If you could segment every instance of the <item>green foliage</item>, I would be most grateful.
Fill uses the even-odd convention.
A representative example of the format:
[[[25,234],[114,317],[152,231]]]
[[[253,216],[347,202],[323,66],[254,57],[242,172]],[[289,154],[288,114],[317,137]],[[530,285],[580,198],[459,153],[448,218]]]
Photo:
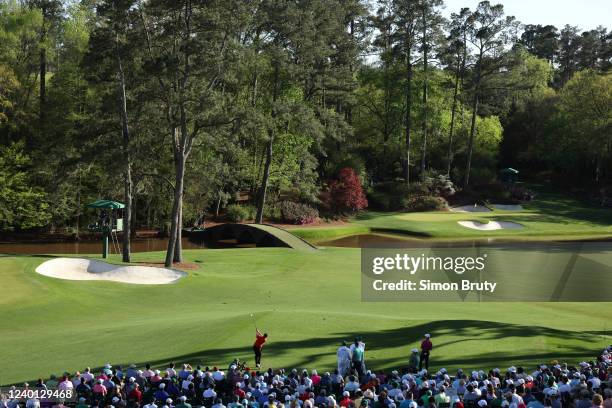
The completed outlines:
[[[209,5],[167,0],[79,2],[0,1],[0,140],[4,146],[23,140],[22,153],[32,160],[25,167],[27,186],[53,204],[40,220],[50,227],[80,228],[88,221],[82,205],[88,200],[103,197],[122,199],[124,169],[120,122],[117,56],[121,58],[125,77],[137,227],[161,225],[169,219],[175,182],[174,132],[187,135],[184,152],[187,158],[182,212],[186,225],[224,208],[238,194],[253,202],[262,185],[268,142],[273,139],[265,218],[280,221],[283,200],[320,208],[325,183],[344,167],[354,168],[374,209],[402,210],[414,196],[446,194],[444,185],[464,180],[474,94],[479,94],[470,181],[483,186],[494,181],[499,167],[516,166],[525,178],[543,177],[565,184],[586,185],[607,196],[612,172],[610,130],[610,37],[606,27],[580,32],[577,28],[527,25],[519,40],[514,38],[516,22],[503,16],[503,8],[484,2],[475,10],[465,9],[452,16],[449,28],[438,21],[439,1],[414,2],[386,1],[372,14],[364,1],[317,0],[308,2],[219,2]],[[40,51],[46,51],[46,104],[40,104]],[[411,137],[410,178],[422,182],[405,186],[407,121]],[[208,29],[192,36],[182,17],[188,3],[192,5],[191,21]],[[480,62],[473,45],[484,33],[491,38]],[[380,52],[380,59],[362,59],[361,54],[370,49]],[[423,50],[436,62],[423,71]],[[455,106],[452,144],[450,139],[451,109]],[[476,29],[488,20],[492,26],[486,33]],[[423,175],[419,165],[424,152],[427,160]],[[450,179],[436,180],[446,173],[450,157]],[[426,107],[422,96],[425,82],[428,90]]]
[[[319,214],[317,210],[305,204],[288,201],[283,201],[280,205],[280,209],[283,221],[287,223],[300,225],[305,224],[309,224],[315,222],[318,218]]]
[[[228,221],[235,222],[240,223],[238,222],[252,221],[255,216],[255,209],[253,206],[249,205],[232,204],[227,207],[225,215]]]
[[[422,183],[412,183],[408,185],[403,181],[390,181],[375,184],[368,193],[368,201],[370,206],[374,209],[386,211],[395,211],[405,208],[406,204],[410,197],[424,195],[428,193],[428,189]]]
[[[443,196],[445,197],[454,195],[456,191],[454,184],[450,178],[450,177],[444,174],[438,174],[435,172],[430,172],[424,175],[422,185],[432,194],[438,196]]]
[[[602,75],[590,70],[577,73],[566,85],[562,90],[559,107],[560,113],[564,116],[569,128],[573,135],[572,139],[590,152],[596,154],[598,150],[605,154],[607,150],[602,150],[602,146],[609,146],[612,136],[610,132],[612,124],[612,112],[610,108],[612,104],[612,74]]]
[[[417,196],[410,198],[406,201],[405,207],[405,211],[410,212],[437,211],[440,211],[448,208],[448,204],[444,198],[437,196],[430,196],[425,195],[421,196]]]
[[[19,86],[19,83],[12,70],[4,65],[0,65],[0,124],[7,123],[12,110],[14,106],[13,98],[15,93]]]
[[[32,188],[28,171],[30,159],[23,151],[23,144],[15,143],[8,146],[0,146],[0,231],[25,230],[46,225],[50,218],[48,211],[49,206],[45,200],[45,194],[40,189]]]

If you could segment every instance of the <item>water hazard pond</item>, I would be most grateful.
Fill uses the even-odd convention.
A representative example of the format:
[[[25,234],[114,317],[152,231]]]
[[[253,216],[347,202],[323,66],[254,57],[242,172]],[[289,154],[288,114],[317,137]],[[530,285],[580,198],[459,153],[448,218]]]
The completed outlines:
[[[318,246],[325,247],[364,248],[371,247],[405,248],[436,247],[463,247],[476,245],[481,246],[509,243],[517,244],[521,241],[507,241],[496,239],[434,241],[395,234],[369,233],[352,235],[338,238],[313,242]],[[96,240],[87,240],[76,242],[30,243],[0,243],[0,253],[9,254],[95,254],[101,252],[101,242]],[[140,238],[131,241],[132,252],[166,251],[168,240],[164,238]],[[231,248],[254,247],[254,244],[239,244],[234,240],[223,240],[214,248]],[[183,249],[204,249],[209,248],[204,244],[191,241],[186,238],[182,238]],[[541,245],[547,242],[540,242]]]

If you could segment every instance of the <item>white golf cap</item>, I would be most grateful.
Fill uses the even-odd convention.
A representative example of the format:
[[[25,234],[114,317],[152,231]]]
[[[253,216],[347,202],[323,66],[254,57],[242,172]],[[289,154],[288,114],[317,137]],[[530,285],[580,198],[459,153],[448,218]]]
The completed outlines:
[[[428,333],[427,332],[424,336],[427,338],[430,338],[432,336]]]

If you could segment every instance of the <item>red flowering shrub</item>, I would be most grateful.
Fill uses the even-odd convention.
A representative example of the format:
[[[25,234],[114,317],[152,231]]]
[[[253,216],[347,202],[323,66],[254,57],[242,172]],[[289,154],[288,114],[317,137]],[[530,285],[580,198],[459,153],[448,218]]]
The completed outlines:
[[[367,207],[368,203],[362,187],[360,179],[356,172],[351,168],[346,167],[341,169],[338,173],[337,178],[329,182],[327,191],[321,197],[325,207],[334,212],[339,213],[348,213],[358,211]]]
[[[289,201],[283,201],[280,206],[280,209],[283,221],[288,223],[301,225],[304,224],[309,224],[315,222],[318,218],[319,214],[317,210],[305,204],[298,203]]]

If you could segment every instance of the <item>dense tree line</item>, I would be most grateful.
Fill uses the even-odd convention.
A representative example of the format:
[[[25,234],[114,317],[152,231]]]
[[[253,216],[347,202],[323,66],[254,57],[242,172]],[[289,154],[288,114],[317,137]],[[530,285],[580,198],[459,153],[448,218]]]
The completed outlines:
[[[166,262],[181,261],[181,230],[206,216],[218,216],[237,202],[253,206],[253,220],[282,219],[281,209],[311,208],[334,214],[332,187],[342,183],[342,169],[353,168],[369,193],[387,182],[406,185],[405,192],[434,175],[445,175],[464,189],[493,181],[500,167],[515,166],[529,177],[586,186],[595,192],[610,187],[612,34],[602,27],[582,32],[574,26],[524,25],[504,13],[503,5],[482,1],[477,8],[456,10],[448,20],[441,16],[442,0],[380,0],[374,4],[361,0],[267,0],[247,1],[147,0],[4,0],[0,6],[0,230],[67,229],[78,236],[92,215],[84,213],[84,203],[103,197],[125,201],[127,226],[165,230],[170,237]],[[130,229],[124,239],[128,260]]]

